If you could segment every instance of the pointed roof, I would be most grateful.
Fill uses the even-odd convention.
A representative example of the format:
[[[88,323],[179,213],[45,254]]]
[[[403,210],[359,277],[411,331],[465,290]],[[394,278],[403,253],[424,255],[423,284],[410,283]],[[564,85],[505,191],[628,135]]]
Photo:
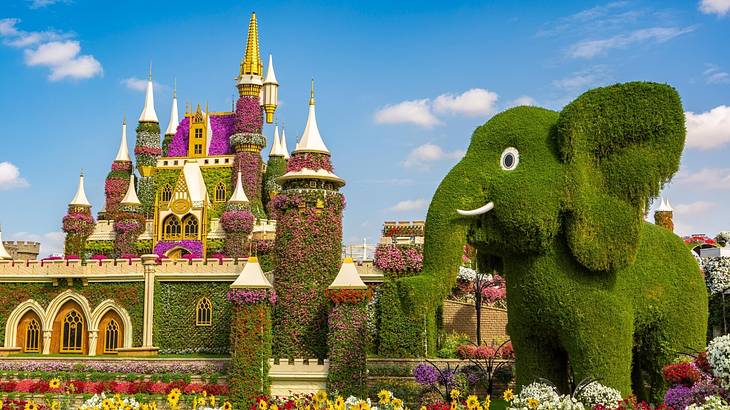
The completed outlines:
[[[213,137],[213,132],[211,124],[210,115],[208,108],[208,104],[206,102],[206,137],[207,135],[206,142],[206,155],[210,155],[210,148]]]
[[[153,87],[151,65],[150,66],[150,71],[145,94],[145,100],[143,110],[139,118],[139,122],[150,122],[159,123],[159,121],[155,111],[154,104]]]
[[[288,160],[290,156],[289,154],[286,139],[285,130],[282,126],[282,131],[281,135],[280,146],[282,147],[284,154],[284,158]]]
[[[273,66],[273,59],[271,54],[269,54],[269,58],[266,76],[265,75],[264,83],[269,83],[278,84],[275,74]]]
[[[79,177],[79,181],[76,193],[75,195],[69,204],[70,206],[92,207],[88,200],[85,193],[84,184],[84,176],[82,171]]]
[[[272,145],[270,150],[269,157],[278,156],[283,157],[285,156],[284,152],[284,148],[282,147],[280,142],[278,124],[275,127]]]
[[[252,256],[248,258],[247,262],[237,278],[230,286],[231,289],[270,289],[272,286],[265,276],[261,268],[257,258]]]
[[[322,139],[317,124],[315,110],[314,85],[314,80],[312,80],[309,107],[309,112],[307,122],[303,133],[293,153],[300,152],[316,152],[330,154]]]
[[[12,259],[11,255],[6,250],[2,241],[2,230],[0,226],[0,260],[7,260]]]
[[[178,112],[178,108],[176,94],[176,82],[173,91],[173,95],[171,111],[170,120],[167,128],[164,135],[173,135],[177,132],[177,128],[179,123]]]
[[[199,164],[196,160],[188,160],[183,167],[183,174],[190,199],[194,207],[201,207],[208,201],[208,197],[206,187]]]
[[[134,179],[134,174],[131,174],[128,189],[124,197],[120,202],[120,204],[125,205],[142,205],[136,193]]]
[[[345,181],[344,180],[328,170],[322,169],[314,170],[305,167],[297,171],[288,171],[283,175],[275,179],[277,183],[282,184],[287,181],[294,180],[299,180],[303,179],[307,180],[316,179],[325,180],[333,182],[337,187],[341,187],[345,185]]]
[[[126,115],[123,121],[122,128],[122,132],[120,144],[117,154],[114,161],[127,162],[131,162],[128,149],[126,134]]]
[[[229,202],[234,203],[248,203],[249,201],[242,186],[242,178],[241,173],[239,170],[236,186],[232,196],[229,200]]]
[[[351,257],[346,257],[343,261],[342,265],[336,277],[328,288],[329,289],[368,289],[368,287],[362,280]]]
[[[249,26],[246,48],[244,58],[241,64],[240,71],[240,76],[249,75],[254,75],[261,76],[263,73],[263,66],[260,55],[257,20],[255,12],[253,12],[250,19]]]
[[[655,210],[658,212],[673,212],[673,209],[670,204],[668,200],[662,197],[661,200],[660,206]]]

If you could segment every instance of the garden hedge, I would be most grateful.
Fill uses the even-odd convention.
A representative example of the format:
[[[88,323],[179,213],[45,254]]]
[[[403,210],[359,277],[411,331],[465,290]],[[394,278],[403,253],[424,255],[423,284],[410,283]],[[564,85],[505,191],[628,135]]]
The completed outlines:
[[[228,371],[229,391],[229,397],[234,403],[238,404],[237,408],[248,408],[255,402],[255,398],[270,393],[269,362],[272,353],[271,336],[271,307],[267,302],[251,304],[234,304],[230,325],[231,329],[230,340],[232,349],[231,356],[231,364]]]
[[[539,378],[549,379],[565,392],[568,381],[568,359],[574,381],[592,376],[628,395],[634,386],[641,399],[662,395],[661,368],[672,356],[690,349],[703,349],[707,323],[707,293],[697,264],[681,240],[671,232],[643,221],[643,213],[649,202],[677,170],[685,136],[683,109],[677,92],[669,86],[650,83],[626,83],[588,91],[558,113],[535,107],[516,107],[495,116],[475,131],[466,155],[443,180],[435,194],[427,215],[423,274],[397,281],[398,306],[385,308],[381,298],[381,323],[391,320],[415,320],[436,301],[412,296],[429,292],[438,302],[453,283],[465,238],[480,252],[502,257],[506,281],[509,318],[508,330],[516,353],[517,385],[523,385]],[[509,146],[520,152],[516,168],[505,171],[500,159]],[[494,208],[479,217],[460,217],[455,209],[475,209],[493,201]]]

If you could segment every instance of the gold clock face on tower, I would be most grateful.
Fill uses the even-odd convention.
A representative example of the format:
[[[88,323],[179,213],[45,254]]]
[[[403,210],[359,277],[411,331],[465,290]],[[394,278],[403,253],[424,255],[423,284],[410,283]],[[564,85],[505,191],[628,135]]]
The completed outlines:
[[[191,207],[190,201],[186,199],[177,199],[172,202],[171,207],[172,211],[177,214],[183,214],[189,211]]]

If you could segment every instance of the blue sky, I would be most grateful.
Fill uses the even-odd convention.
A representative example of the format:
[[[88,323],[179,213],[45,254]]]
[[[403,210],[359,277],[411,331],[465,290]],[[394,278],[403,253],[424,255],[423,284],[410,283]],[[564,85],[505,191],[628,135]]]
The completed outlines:
[[[435,187],[466,149],[472,130],[498,112],[517,104],[533,104],[558,110],[586,89],[616,82],[644,80],[670,83],[680,91],[688,120],[688,140],[680,172],[665,190],[675,210],[676,229],[683,234],[730,229],[725,204],[730,198],[730,79],[730,0],[577,2],[447,1],[290,2],[234,1],[198,2],[5,0],[0,15],[0,112],[5,113],[0,138],[0,218],[4,239],[42,240],[44,255],[62,248],[60,221],[75,190],[79,168],[87,174],[86,191],[96,213],[103,203],[103,181],[117,150],[122,117],[126,114],[133,124],[142,109],[143,95],[137,80],[145,78],[151,60],[156,83],[156,108],[163,127],[167,126],[173,78],[177,79],[179,104],[209,102],[212,110],[228,110],[235,91],[233,83],[244,48],[249,13],[257,11],[263,55],[272,53],[280,86],[278,120],[286,126],[290,148],[305,125],[310,77],[316,78],[318,124],[332,155],[336,173],[347,180],[344,242],[376,241],[383,220],[422,219]]]

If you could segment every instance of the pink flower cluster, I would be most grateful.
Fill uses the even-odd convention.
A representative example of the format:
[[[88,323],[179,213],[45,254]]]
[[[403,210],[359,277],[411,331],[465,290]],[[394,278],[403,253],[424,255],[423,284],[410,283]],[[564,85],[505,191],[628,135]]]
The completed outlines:
[[[231,186],[235,187],[237,182],[237,171],[241,171],[242,179],[242,185],[247,196],[250,202],[253,203],[260,201],[262,173],[260,172],[262,165],[261,157],[258,153],[246,152],[240,152],[235,155],[232,176],[232,182]]]
[[[405,246],[393,244],[379,244],[376,248],[374,259],[374,265],[380,270],[394,272],[418,272],[422,270],[423,266],[423,256],[421,247],[413,246]]]
[[[111,381],[92,381],[78,380],[64,381],[59,388],[49,388],[49,381],[43,380],[23,379],[18,381],[6,381],[0,382],[0,391],[9,393],[13,392],[26,393],[57,393],[65,391],[72,386],[76,393],[93,394],[107,393],[132,394],[158,394],[163,395],[168,393],[174,388],[180,389],[186,394],[200,393],[204,391],[212,395],[225,395],[229,392],[227,385],[211,384],[189,383],[182,381],[176,381],[168,383],[145,381],[123,382]]]
[[[208,155],[225,155],[230,153],[229,138],[234,132],[234,123],[235,115],[227,115],[225,116],[211,116],[211,126],[213,135],[211,140]]]
[[[229,302],[240,305],[249,305],[263,302],[267,302],[272,305],[276,304],[277,298],[276,290],[271,289],[232,289],[228,291],[226,298]]]
[[[132,172],[132,162],[130,161],[114,161],[111,166],[112,171],[117,171]]]
[[[88,236],[93,232],[94,226],[94,218],[87,212],[70,212],[63,217],[62,223],[64,232],[68,234],[74,234],[82,236]]]
[[[314,170],[324,169],[333,173],[333,169],[329,155],[320,153],[305,152],[303,153],[296,153],[292,155],[287,164],[287,172],[295,172],[301,170],[302,168],[306,168]]]
[[[169,157],[182,157],[187,156],[188,147],[189,143],[189,138],[190,118],[186,116],[180,123],[174,136],[172,141],[169,145],[167,155]]]
[[[253,133],[260,134],[262,129],[263,119],[263,113],[258,98],[242,96],[238,100],[236,104],[235,121],[234,127],[236,133]]]
[[[163,153],[162,152],[161,148],[157,147],[143,146],[135,146],[134,151],[135,155],[145,154],[148,155],[155,156],[159,156]]]
[[[507,343],[500,348],[499,345],[484,345],[478,346],[471,344],[464,344],[457,347],[456,352],[458,357],[462,359],[487,359],[491,358],[510,359],[514,359],[514,351],[511,343]]]
[[[179,241],[162,241],[158,242],[155,246],[154,253],[162,257],[170,250],[177,247],[183,248],[189,252],[190,257],[195,258],[203,258],[203,245],[201,241],[193,240],[181,240]]]
[[[252,232],[254,220],[254,215],[248,210],[225,210],[220,218],[220,222],[227,233],[231,232],[236,233],[248,233]]]

